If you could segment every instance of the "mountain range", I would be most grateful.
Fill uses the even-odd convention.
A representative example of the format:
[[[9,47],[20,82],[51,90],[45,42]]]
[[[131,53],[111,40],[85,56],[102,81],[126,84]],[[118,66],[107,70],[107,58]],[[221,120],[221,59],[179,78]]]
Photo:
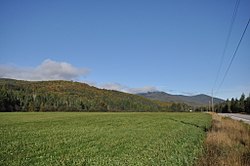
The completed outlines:
[[[192,106],[207,106],[211,100],[211,96],[210,96],[203,94],[196,95],[192,96],[178,95],[174,95],[163,92],[150,92],[146,93],[140,93],[136,95],[142,96],[149,99],[156,100],[164,102],[185,103]],[[218,104],[219,103],[224,102],[224,100],[219,98],[213,98],[214,104]]]

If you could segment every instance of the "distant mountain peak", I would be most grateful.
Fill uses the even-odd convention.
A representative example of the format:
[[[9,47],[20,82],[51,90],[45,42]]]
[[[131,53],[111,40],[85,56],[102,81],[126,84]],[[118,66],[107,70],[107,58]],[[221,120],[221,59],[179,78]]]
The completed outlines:
[[[209,101],[211,101],[211,96],[209,96],[205,94],[200,94],[188,96],[186,95],[177,95],[169,94],[165,92],[161,91],[157,91],[159,92],[155,92],[141,93],[137,95],[142,96],[149,99],[153,100],[157,100],[165,102],[169,102],[184,103],[188,104],[192,106],[204,106],[208,105]],[[214,103],[216,104],[224,101],[223,99],[215,98],[214,99]]]

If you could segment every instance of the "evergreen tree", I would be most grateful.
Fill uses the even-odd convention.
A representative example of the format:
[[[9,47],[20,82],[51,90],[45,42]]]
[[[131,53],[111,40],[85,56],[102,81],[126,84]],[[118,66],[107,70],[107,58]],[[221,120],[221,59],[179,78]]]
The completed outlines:
[[[249,95],[245,100],[245,109],[246,113],[250,114],[250,93]]]
[[[231,99],[230,109],[234,114],[236,110],[236,103],[234,99],[234,98]]]
[[[244,93],[243,93],[240,98],[239,102],[238,106],[239,104],[239,112],[245,112],[245,97]]]

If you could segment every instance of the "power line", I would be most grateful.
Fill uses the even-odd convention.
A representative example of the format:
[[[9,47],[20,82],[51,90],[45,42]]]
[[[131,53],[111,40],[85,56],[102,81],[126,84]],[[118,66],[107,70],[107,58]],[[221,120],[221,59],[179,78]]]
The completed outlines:
[[[225,79],[228,73],[234,59],[235,59],[237,51],[238,51],[239,47],[244,36],[249,24],[250,20],[250,17],[247,23],[243,33],[239,41],[237,46],[231,59],[228,67],[227,68],[227,69],[223,77],[222,81],[219,86],[216,92],[217,93],[224,82]]]
[[[214,89],[218,80],[219,74],[221,70],[222,65],[224,60],[225,54],[228,46],[229,40],[231,36],[233,24],[234,24],[238,9],[240,2],[240,0],[237,0],[235,4],[233,14],[232,16],[230,25],[229,30],[227,35],[225,44],[224,46],[222,55],[220,61],[219,67],[217,72],[215,81],[212,89],[212,93],[213,93],[213,89]]]
[[[224,59],[226,51],[228,46],[229,40],[231,36],[233,25],[234,24],[238,9],[240,2],[240,0],[237,0],[235,4],[233,14],[232,16],[230,25],[229,30],[227,35],[225,44],[224,46],[222,55],[220,61],[219,67],[217,72],[216,77],[214,84],[212,88],[211,98],[212,108],[212,112],[214,111],[213,102],[214,89],[217,83],[219,75],[221,71],[221,69]]]

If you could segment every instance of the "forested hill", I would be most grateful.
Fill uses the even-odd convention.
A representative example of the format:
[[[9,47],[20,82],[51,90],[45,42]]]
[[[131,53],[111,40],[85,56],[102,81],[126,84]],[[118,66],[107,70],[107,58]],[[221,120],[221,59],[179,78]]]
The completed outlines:
[[[93,87],[83,83],[68,81],[23,81],[19,80],[7,79],[0,78],[0,111],[68,111],[159,111],[160,107],[156,102],[150,100],[140,96],[115,91],[100,89]]]

